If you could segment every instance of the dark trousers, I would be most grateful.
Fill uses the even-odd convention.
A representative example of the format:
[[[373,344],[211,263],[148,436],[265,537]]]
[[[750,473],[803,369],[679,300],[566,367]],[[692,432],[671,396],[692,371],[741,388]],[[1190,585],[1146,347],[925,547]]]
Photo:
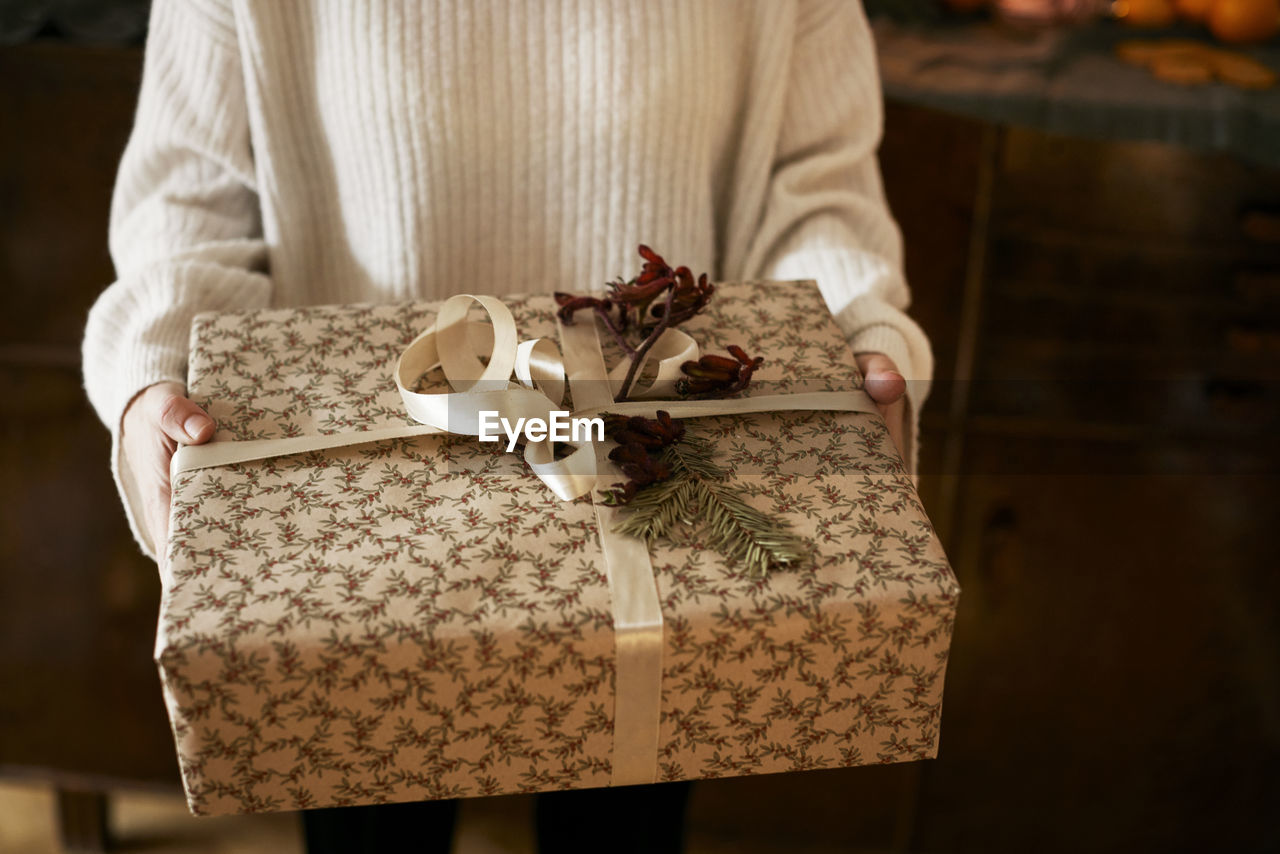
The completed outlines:
[[[402,851],[418,854],[449,854],[457,810],[457,801],[447,800],[307,810],[302,813],[307,854],[397,854]]]
[[[572,854],[607,851],[617,854],[680,854],[683,850],[684,821],[690,784],[683,782],[628,787],[548,792],[536,796],[536,835],[540,854]],[[429,801],[412,803],[308,810],[302,813],[307,854],[449,854],[457,812],[457,801]]]

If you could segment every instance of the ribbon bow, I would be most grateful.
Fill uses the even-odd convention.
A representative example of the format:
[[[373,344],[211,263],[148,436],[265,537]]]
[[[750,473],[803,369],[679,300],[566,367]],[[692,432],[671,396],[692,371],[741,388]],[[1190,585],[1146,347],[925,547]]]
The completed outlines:
[[[434,324],[409,344],[396,366],[395,379],[407,412],[415,421],[454,434],[481,435],[481,412],[493,412],[513,423],[538,418],[549,425],[553,413],[566,413],[566,363],[557,344],[546,337],[519,341],[515,320],[507,306],[496,297],[463,294],[445,300]],[[552,439],[525,442],[524,459],[534,473],[562,500],[572,500],[590,492],[597,485],[597,454],[589,439],[560,460],[555,459]],[[637,399],[671,396],[683,362],[698,359],[698,344],[680,330],[669,329],[654,343],[639,371],[641,377],[653,373],[653,381],[631,392]],[[624,361],[605,376],[601,371],[590,378],[579,371],[574,380],[574,402],[587,404],[569,416],[585,417],[619,407],[611,405],[625,378],[628,366]],[[453,392],[427,393],[412,391],[421,376],[439,367]],[[489,323],[468,320],[468,311],[476,303],[488,314]],[[588,348],[588,343],[572,335],[574,350]]]

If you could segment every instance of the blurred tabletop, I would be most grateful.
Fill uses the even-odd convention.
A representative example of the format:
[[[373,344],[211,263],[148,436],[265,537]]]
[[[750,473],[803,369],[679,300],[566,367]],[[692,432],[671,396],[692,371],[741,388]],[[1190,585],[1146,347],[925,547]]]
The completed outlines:
[[[1107,22],[1039,30],[1017,30],[988,21],[961,21],[933,15],[929,21],[879,13],[875,2],[867,2],[878,46],[885,97],[1001,124],[1012,124],[1054,133],[1111,140],[1154,141],[1228,153],[1265,166],[1280,166],[1280,86],[1264,90],[1245,90],[1218,82],[1184,86],[1157,79],[1147,69],[1123,63],[1115,54],[1115,44],[1126,40],[1193,39],[1252,57],[1275,71],[1280,70],[1280,43],[1244,48],[1217,45],[1202,33],[1191,29],[1141,30]]]

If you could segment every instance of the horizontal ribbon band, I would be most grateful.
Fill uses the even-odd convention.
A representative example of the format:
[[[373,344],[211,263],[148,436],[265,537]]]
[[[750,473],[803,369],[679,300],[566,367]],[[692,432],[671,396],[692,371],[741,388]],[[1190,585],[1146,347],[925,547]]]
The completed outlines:
[[[173,475],[198,469],[258,461],[276,457],[408,437],[452,432],[431,424],[407,424],[383,428],[262,440],[226,440],[197,445],[182,445],[177,449],[171,469]],[[573,411],[571,417],[591,417],[605,413],[652,416],[661,409],[676,418],[688,418],[786,411],[877,412],[875,404],[866,394],[856,391],[843,391],[764,395],[751,398],[710,400],[636,401],[603,404]]]
[[[564,413],[566,384],[576,407],[570,416],[586,418],[608,413],[651,416],[661,409],[678,418],[788,411],[878,412],[865,390],[764,395],[734,399],[670,400],[683,363],[699,359],[697,342],[679,330],[667,330],[651,349],[635,375],[652,378],[646,385],[636,383],[626,402],[615,402],[630,366],[625,360],[611,371],[606,368],[595,322],[557,325],[563,352],[548,338],[519,341],[514,318],[504,302],[492,296],[459,295],[444,301],[434,324],[410,343],[396,366],[395,379],[408,414],[417,422],[367,430],[263,440],[227,440],[179,447],[171,462],[171,475],[199,469],[386,440],[441,433],[480,435],[480,411],[495,411],[512,423],[518,418],[550,420],[551,412]],[[596,500],[596,493],[620,477],[602,442],[580,441],[568,455],[556,460],[551,438],[525,442],[524,458],[534,473],[560,498],[568,501],[591,493],[612,601],[616,659],[612,785],[629,785],[656,781],[662,680],[663,620],[651,561],[644,541],[614,532],[616,510]],[[439,368],[451,391],[435,393],[414,391],[422,377]],[[468,312],[476,303],[489,315],[489,324],[469,321]]]

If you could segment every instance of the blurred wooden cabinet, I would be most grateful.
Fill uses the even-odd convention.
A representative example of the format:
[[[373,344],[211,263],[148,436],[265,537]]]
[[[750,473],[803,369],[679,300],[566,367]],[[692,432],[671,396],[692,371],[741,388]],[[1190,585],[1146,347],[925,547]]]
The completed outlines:
[[[0,309],[0,627],[0,774],[45,776],[68,790],[93,790],[104,783],[175,786],[179,779],[151,653],[160,591],[155,566],[138,552],[121,516],[108,466],[109,438],[87,404],[81,384],[79,342],[89,305],[113,277],[105,239],[110,190],[131,123],[141,68],[141,51],[37,43],[0,49],[0,115],[4,116],[0,140]],[[92,833],[81,814],[78,832]]]
[[[1280,245],[1273,224],[1280,207],[1280,174],[1165,146],[1072,140],[1008,129],[993,153],[985,266],[971,372],[926,408],[926,501],[939,500],[927,480],[959,477],[948,547],[964,588],[947,682],[940,760],[924,765],[910,848],[922,851],[1267,851],[1280,846],[1270,808],[1280,799],[1280,548],[1271,530],[1280,500]],[[912,178],[912,168],[940,141],[970,128],[962,145],[977,154],[985,128],[899,106],[890,110],[884,159],[887,187],[906,234],[908,266],[922,320],[936,343],[961,342],[965,332],[934,326],[961,323],[952,235],[937,260],[937,229],[926,217],[931,188]],[[937,453],[955,424],[947,407],[959,389],[967,392],[959,470],[941,472]],[[958,177],[937,201],[944,221],[951,216]],[[947,386],[956,354],[943,352],[937,381]],[[961,170],[972,190],[980,165],[976,158]]]

